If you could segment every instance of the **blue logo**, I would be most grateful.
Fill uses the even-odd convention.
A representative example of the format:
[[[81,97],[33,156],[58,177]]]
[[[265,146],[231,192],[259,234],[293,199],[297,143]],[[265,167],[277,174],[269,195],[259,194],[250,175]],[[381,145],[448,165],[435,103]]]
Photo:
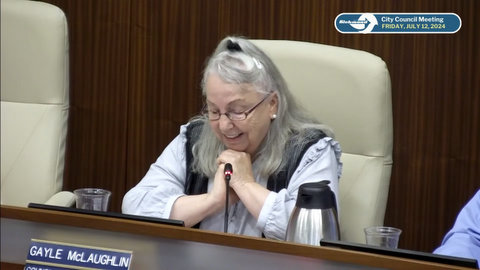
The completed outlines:
[[[436,33],[440,34],[453,33],[457,32],[461,27],[461,19],[457,14],[453,13],[341,13],[336,18],[334,23],[337,30],[341,33],[351,34],[360,33],[366,34],[371,33],[385,34],[390,33]]]

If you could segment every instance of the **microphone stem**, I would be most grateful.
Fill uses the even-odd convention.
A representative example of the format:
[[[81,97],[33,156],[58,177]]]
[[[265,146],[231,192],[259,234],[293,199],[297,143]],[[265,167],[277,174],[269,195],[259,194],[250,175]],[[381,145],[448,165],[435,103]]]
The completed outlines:
[[[224,232],[227,233],[228,231],[229,208],[229,182],[233,171],[232,166],[230,163],[226,163],[224,168],[224,172],[226,187],[226,194],[225,207],[224,226]]]
[[[228,180],[225,182],[227,183],[226,188],[226,196],[225,209],[224,226],[224,232],[227,233],[228,231],[228,227],[229,209],[229,191]]]

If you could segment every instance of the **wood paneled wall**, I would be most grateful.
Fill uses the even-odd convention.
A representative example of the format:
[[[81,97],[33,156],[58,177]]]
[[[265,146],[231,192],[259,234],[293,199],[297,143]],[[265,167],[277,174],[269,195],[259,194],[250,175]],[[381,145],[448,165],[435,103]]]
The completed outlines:
[[[111,210],[120,211],[122,195],[138,182],[165,147],[178,134],[179,126],[199,111],[202,103],[199,85],[203,64],[220,39],[227,35],[238,34],[252,38],[301,40],[364,50],[380,56],[388,65],[392,81],[394,117],[394,163],[385,224],[402,228],[400,247],[417,250],[430,251],[439,244],[444,234],[451,226],[459,210],[480,186],[480,91],[479,18],[480,2],[471,0],[447,1],[386,1],[380,0],[358,1],[290,0],[178,0],[46,0],[64,9],[69,23],[71,75],[71,105],[64,190],[88,186],[103,187],[113,191]],[[343,12],[455,12],[462,18],[462,29],[454,34],[341,34],[336,31],[333,23],[336,16]]]

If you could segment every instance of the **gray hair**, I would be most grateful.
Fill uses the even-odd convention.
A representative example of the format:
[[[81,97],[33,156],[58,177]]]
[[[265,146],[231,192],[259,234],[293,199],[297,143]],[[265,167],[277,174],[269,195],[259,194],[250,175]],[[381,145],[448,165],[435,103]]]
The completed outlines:
[[[319,123],[297,104],[280,72],[272,61],[266,54],[247,39],[239,37],[225,37],[218,45],[215,51],[208,61],[203,74],[202,85],[202,90],[204,97],[206,93],[206,81],[210,74],[217,74],[225,83],[240,84],[252,84],[255,90],[262,94],[276,93],[278,97],[278,105],[277,118],[273,120],[266,136],[253,158],[258,164],[260,176],[267,178],[283,166],[286,161],[283,157],[284,147],[292,136],[301,136],[306,129],[314,128],[322,130],[327,135],[333,138],[333,133],[330,128]],[[195,172],[203,174],[212,178],[217,170],[216,159],[221,152],[225,150],[223,143],[217,139],[205,117],[199,116],[205,123],[198,140],[193,147],[193,162],[192,167]],[[238,44],[237,50],[229,48],[232,44]]]

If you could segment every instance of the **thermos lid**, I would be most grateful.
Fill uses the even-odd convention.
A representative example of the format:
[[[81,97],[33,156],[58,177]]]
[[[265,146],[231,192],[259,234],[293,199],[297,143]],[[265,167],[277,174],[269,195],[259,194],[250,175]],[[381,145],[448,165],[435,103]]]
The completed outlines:
[[[335,195],[332,191],[328,185],[331,181],[325,180],[319,182],[305,183],[299,187],[297,199],[296,203],[296,207],[300,208],[313,209],[327,209],[332,208],[336,209],[336,202]]]

